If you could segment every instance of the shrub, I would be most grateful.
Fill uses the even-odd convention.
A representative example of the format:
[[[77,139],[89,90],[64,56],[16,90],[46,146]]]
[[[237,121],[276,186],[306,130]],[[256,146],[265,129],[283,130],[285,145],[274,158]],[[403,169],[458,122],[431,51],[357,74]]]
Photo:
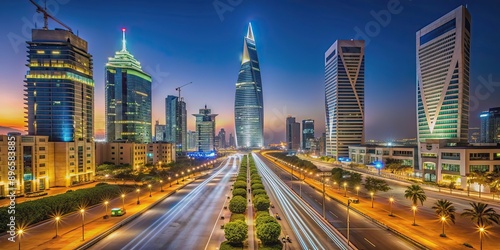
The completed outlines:
[[[246,189],[247,185],[248,184],[244,181],[236,181],[233,186],[235,188],[233,189],[240,188]]]
[[[248,227],[245,223],[245,222],[241,221],[237,220],[239,221],[231,222],[225,224],[224,229],[225,237],[231,245],[237,244],[241,244],[241,242],[248,238]]]
[[[233,213],[240,213],[240,214],[245,212],[247,204],[246,203],[246,198],[245,198],[241,196],[235,196],[230,200],[229,205],[229,210]]]
[[[237,188],[232,191],[233,196],[241,196],[245,198],[247,197],[247,190],[241,188]]]
[[[268,211],[257,211],[255,215],[255,219],[257,219],[263,216],[268,216],[270,215]]]
[[[270,202],[268,198],[267,200],[263,195],[258,195],[253,201],[254,206],[257,211],[266,211],[268,210],[270,206]]]
[[[252,193],[254,197],[260,195],[267,195],[266,191],[262,189],[256,189],[258,190],[253,190],[253,191]]]
[[[94,186],[96,187],[105,185],[109,185],[110,184],[103,182],[99,182],[101,183],[98,183]]]
[[[271,222],[277,222],[275,218],[267,213],[267,215],[258,217],[255,221],[256,221],[256,226],[258,227],[259,225]]]
[[[236,243],[235,246],[233,246],[227,241],[223,241],[225,242],[222,242],[219,248],[219,250],[241,250],[243,246],[241,243],[239,247]]]
[[[252,190],[259,189],[264,189],[264,186],[261,184],[255,184],[251,185],[251,187]]]
[[[269,200],[269,198],[267,194],[265,193],[263,194],[256,195],[255,194],[254,199],[260,198],[258,197],[264,198]]]
[[[230,222],[238,221],[239,220],[245,222],[245,215],[236,213],[232,213],[230,218]]]
[[[281,226],[276,222],[267,222],[269,223],[260,224],[257,228],[256,232],[257,236],[264,244],[275,243],[278,239],[281,232]]]

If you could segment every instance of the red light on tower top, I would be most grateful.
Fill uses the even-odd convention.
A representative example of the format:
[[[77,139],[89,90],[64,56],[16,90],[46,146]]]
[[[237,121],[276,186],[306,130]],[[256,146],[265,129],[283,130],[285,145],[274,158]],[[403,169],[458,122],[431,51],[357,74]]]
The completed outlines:
[[[122,28],[122,31],[125,32],[126,30],[126,28]]]

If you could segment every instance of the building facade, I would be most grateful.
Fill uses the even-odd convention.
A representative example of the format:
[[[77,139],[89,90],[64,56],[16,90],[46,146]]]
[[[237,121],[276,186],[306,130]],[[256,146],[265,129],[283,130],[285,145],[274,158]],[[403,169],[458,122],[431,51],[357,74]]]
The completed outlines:
[[[174,143],[160,142],[153,142],[155,143],[151,143],[147,144],[147,163],[157,165],[155,164],[161,165],[168,164],[176,161],[176,154],[175,145]]]
[[[191,131],[190,129],[187,133],[187,150],[190,151],[197,151],[197,135],[196,131]]]
[[[154,132],[155,134],[155,142],[166,142],[166,125],[159,124],[159,121],[156,121]]]
[[[115,165],[130,165],[134,170],[138,170],[143,167],[147,164],[147,158],[148,144],[141,143],[125,142],[108,142],[104,143],[96,143],[96,164],[99,165],[106,163],[111,163]]]
[[[378,162],[384,166],[388,160],[395,160],[399,161],[402,166],[411,166],[414,170],[418,170],[419,166],[418,161],[418,151],[416,146],[395,146],[373,145],[358,145],[354,146],[349,146],[349,158],[353,163],[366,165],[370,165],[375,166]]]
[[[260,148],[264,146],[264,112],[263,95],[259,61],[258,59],[256,46],[251,24],[249,24],[247,34],[244,39],[243,54],[238,79],[236,83],[235,104],[235,120],[236,142],[236,147],[253,148]]]
[[[152,116],[151,85],[152,81],[151,76],[143,71],[139,62],[126,50],[125,29],[123,31],[122,50],[116,52],[114,57],[110,57],[106,66],[105,92],[106,96],[105,100],[106,114],[106,140],[110,142],[121,140],[138,143],[148,143],[152,141]]]
[[[307,119],[302,121],[302,149],[306,150],[310,150],[312,145],[311,144],[311,138],[314,142],[314,120],[310,119]]]
[[[364,143],[364,63],[364,41],[360,40],[338,40],[325,52],[325,91],[326,125],[326,155],[330,156],[336,159],[347,157],[349,156],[348,145],[359,145]]]
[[[165,102],[166,118],[166,142],[175,142],[177,151],[187,151],[188,148],[187,143],[187,111],[186,104],[182,98],[180,99],[176,96],[168,95]]]
[[[232,133],[229,134],[229,139],[228,144],[229,142],[229,147],[233,147],[232,148],[236,147],[235,140],[235,139]]]
[[[480,116],[481,121],[480,140],[481,143],[500,143],[500,107],[492,108],[487,111],[482,112]]]
[[[286,120],[286,136],[287,150],[296,151],[300,149],[300,136],[301,132],[300,131],[300,123],[296,122],[296,118],[294,117],[289,116]]]
[[[220,141],[219,146],[221,148],[227,148],[226,133],[224,129],[225,128],[221,128],[221,129],[218,134],[219,140]]]
[[[193,114],[196,118],[196,134],[197,138],[196,142],[197,152],[215,152],[215,131],[216,123],[215,118],[218,114],[212,114],[211,109],[207,109],[206,105],[204,109],[200,109],[198,114]]]

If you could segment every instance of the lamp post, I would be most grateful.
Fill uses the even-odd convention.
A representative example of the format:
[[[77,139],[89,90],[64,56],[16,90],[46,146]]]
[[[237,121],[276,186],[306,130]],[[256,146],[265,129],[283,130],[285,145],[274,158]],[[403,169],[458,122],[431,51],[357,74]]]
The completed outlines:
[[[291,171],[291,188],[293,191],[293,172],[294,166],[292,165],[290,165]]]
[[[125,194],[123,194],[121,195],[122,201],[122,209],[125,210],[124,202]]]
[[[370,192],[371,198],[371,206],[373,209],[374,205],[374,192]]]
[[[105,216],[102,218],[107,219],[108,218],[108,214],[107,210],[109,202],[109,201],[106,200],[104,203],[105,207]]]
[[[81,212],[82,222],[82,241],[84,241],[84,214],[85,210],[83,209],[81,209],[80,212]]]
[[[160,180],[160,192],[164,192],[163,187],[163,180]],[[169,178],[170,178],[170,177],[169,176]]]
[[[18,244],[19,250],[21,249],[21,238],[24,231],[21,229],[20,228],[17,232],[19,240],[19,246]]]
[[[172,183],[170,175],[168,178],[170,185],[170,187],[172,187]]]
[[[413,225],[414,226],[416,226],[416,218],[415,220],[416,216],[416,212],[417,208],[414,204],[412,207],[414,220]]]
[[[347,184],[345,181],[343,184],[345,190],[344,197],[348,196],[347,195],[347,191],[346,186],[347,188]]]
[[[323,190],[323,197],[322,208],[323,218],[327,219],[326,218],[325,207],[325,183],[324,176],[322,176],[323,184],[322,186]]]
[[[441,237],[446,237],[444,230],[445,222],[446,222],[446,218],[445,216],[441,216],[442,226],[442,232]]]
[[[56,234],[54,238],[57,238],[58,236],[58,226],[60,219],[59,215],[58,217],[57,215],[55,218],[56,233]]]
[[[184,182],[185,178],[184,180],[184,172],[182,170],[181,174],[182,178],[182,182]]]
[[[349,245],[350,239],[350,219],[349,214],[350,216],[349,210],[351,202],[351,200],[348,200],[347,211],[347,245]]]
[[[392,197],[389,198],[390,206],[390,216],[394,216],[393,215],[392,205],[394,201],[394,198]]]
[[[360,187],[358,186],[356,186],[357,196],[358,198],[359,196],[359,191]]]
[[[150,192],[149,197],[152,197],[152,193],[151,195],[152,189],[152,185],[150,184],[148,184],[148,187]]]
[[[189,179],[189,175],[191,171],[189,168],[187,171],[188,180]]]
[[[176,176],[177,186],[179,183],[179,181],[178,174],[174,175]]]
[[[137,197],[137,205],[141,204],[140,203],[139,197],[140,195],[140,189],[138,188],[136,189]]]
[[[485,228],[484,227],[480,227],[479,229],[480,237],[480,250],[482,250],[482,235],[485,231]]]

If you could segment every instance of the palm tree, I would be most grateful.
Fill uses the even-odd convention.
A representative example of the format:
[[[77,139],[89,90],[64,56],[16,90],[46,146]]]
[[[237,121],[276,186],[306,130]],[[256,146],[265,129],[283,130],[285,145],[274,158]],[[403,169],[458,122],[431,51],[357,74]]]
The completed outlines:
[[[455,224],[455,213],[456,209],[452,204],[450,201],[441,199],[435,202],[433,207],[431,208],[435,210],[435,211],[442,223],[442,232],[441,237],[446,237],[444,230],[444,225],[446,220],[449,218],[452,223]]]
[[[486,183],[487,185],[487,172],[485,171],[481,171],[477,170],[470,173],[466,175],[471,178],[471,183],[477,183],[479,186],[479,198],[481,198],[481,194],[482,188]]]
[[[482,234],[485,230],[485,227],[494,223],[499,224],[500,222],[500,215],[496,213],[496,212],[492,207],[488,208],[488,204],[472,202],[471,205],[472,209],[464,209],[464,212],[460,215],[463,217],[469,217],[476,225],[479,229],[480,235],[480,249],[482,249]]]
[[[411,200],[413,205],[416,206],[418,201],[420,201],[423,206],[423,203],[426,199],[427,197],[424,191],[419,185],[414,184],[410,186],[405,190],[405,195],[404,195],[406,199],[410,199]]]
[[[492,172],[487,175],[487,183],[489,184],[493,199],[494,201],[495,195],[500,189],[500,172]]]

